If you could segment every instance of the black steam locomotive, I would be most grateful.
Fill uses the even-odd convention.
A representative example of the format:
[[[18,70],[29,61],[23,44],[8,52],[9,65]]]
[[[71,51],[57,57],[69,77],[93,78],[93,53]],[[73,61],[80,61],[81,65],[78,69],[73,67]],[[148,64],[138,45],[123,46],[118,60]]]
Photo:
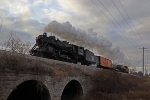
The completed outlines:
[[[96,63],[95,61],[95,57],[94,53],[88,50],[83,48],[84,47],[80,47],[72,44],[68,44],[70,43],[66,41],[60,41],[60,40],[55,38],[55,36],[49,36],[49,38],[45,32],[43,35],[39,35],[36,39],[36,43],[32,49],[31,48],[30,54],[34,56],[36,56],[48,58],[57,60],[61,60],[62,61],[75,63],[79,62],[83,65],[90,65]]]
[[[60,41],[60,40],[55,38],[55,36],[47,36],[47,33],[42,34],[44,35],[39,35],[36,39],[36,43],[33,47],[30,52],[30,55],[41,57],[57,60],[73,63],[78,64],[76,63],[81,63],[82,65],[86,65],[88,66],[94,64],[99,68],[111,69],[114,70],[122,72],[128,73],[128,68],[127,66],[119,65],[114,67],[111,60],[101,56],[95,56],[93,52],[89,51],[89,50],[84,48],[70,43],[66,41]]]

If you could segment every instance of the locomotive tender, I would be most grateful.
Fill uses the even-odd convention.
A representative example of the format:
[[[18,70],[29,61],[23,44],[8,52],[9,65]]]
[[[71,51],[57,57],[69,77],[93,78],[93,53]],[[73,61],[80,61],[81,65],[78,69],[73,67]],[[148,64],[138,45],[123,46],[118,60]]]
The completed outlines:
[[[36,39],[36,43],[30,51],[30,55],[41,57],[57,60],[73,63],[78,64],[76,63],[81,63],[83,65],[87,65],[87,66],[95,64],[93,65],[95,65],[99,68],[114,69],[112,62],[112,61],[104,57],[99,56],[95,56],[94,53],[89,50],[77,45],[71,44],[69,42],[65,41],[60,41],[60,40],[55,38],[55,36],[47,36],[47,33],[43,33],[43,35],[39,35]]]

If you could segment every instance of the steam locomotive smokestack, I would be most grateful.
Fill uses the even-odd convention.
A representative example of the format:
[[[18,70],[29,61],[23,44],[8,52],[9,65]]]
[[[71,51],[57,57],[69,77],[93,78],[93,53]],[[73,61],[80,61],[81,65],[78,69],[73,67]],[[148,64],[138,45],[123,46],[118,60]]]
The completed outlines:
[[[74,44],[85,47],[91,50],[92,49],[96,50],[99,54],[107,57],[111,59],[116,63],[124,64],[125,62],[127,65],[128,60],[126,59],[124,55],[120,50],[119,48],[115,48],[113,47],[111,42],[101,36],[98,33],[94,32],[91,30],[88,32],[83,31],[72,26],[69,22],[61,23],[60,23],[56,21],[52,21],[52,22],[48,24],[45,28],[45,32],[51,32],[63,39],[64,39]]]

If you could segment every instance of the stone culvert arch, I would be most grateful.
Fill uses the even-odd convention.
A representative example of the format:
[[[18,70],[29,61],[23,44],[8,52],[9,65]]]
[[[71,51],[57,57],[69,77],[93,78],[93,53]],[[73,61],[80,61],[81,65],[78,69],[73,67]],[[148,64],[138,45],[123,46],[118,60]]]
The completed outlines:
[[[69,82],[65,87],[61,96],[61,100],[80,100],[81,99],[83,94],[83,90],[81,85],[78,81],[74,80],[73,80]]]
[[[47,87],[41,82],[36,80],[30,80],[26,81],[18,85],[11,93],[8,97],[7,100],[51,100],[50,95],[50,94]]]

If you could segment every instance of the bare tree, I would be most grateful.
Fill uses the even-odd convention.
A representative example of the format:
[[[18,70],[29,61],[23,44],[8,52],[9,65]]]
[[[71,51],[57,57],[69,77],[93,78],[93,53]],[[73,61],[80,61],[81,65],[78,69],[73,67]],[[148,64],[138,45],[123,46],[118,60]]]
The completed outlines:
[[[16,52],[18,53],[27,54],[28,53],[31,46],[31,43],[29,42],[24,42],[18,38],[16,38],[16,36],[11,32],[9,39],[4,43],[5,48],[10,51],[12,52]]]

